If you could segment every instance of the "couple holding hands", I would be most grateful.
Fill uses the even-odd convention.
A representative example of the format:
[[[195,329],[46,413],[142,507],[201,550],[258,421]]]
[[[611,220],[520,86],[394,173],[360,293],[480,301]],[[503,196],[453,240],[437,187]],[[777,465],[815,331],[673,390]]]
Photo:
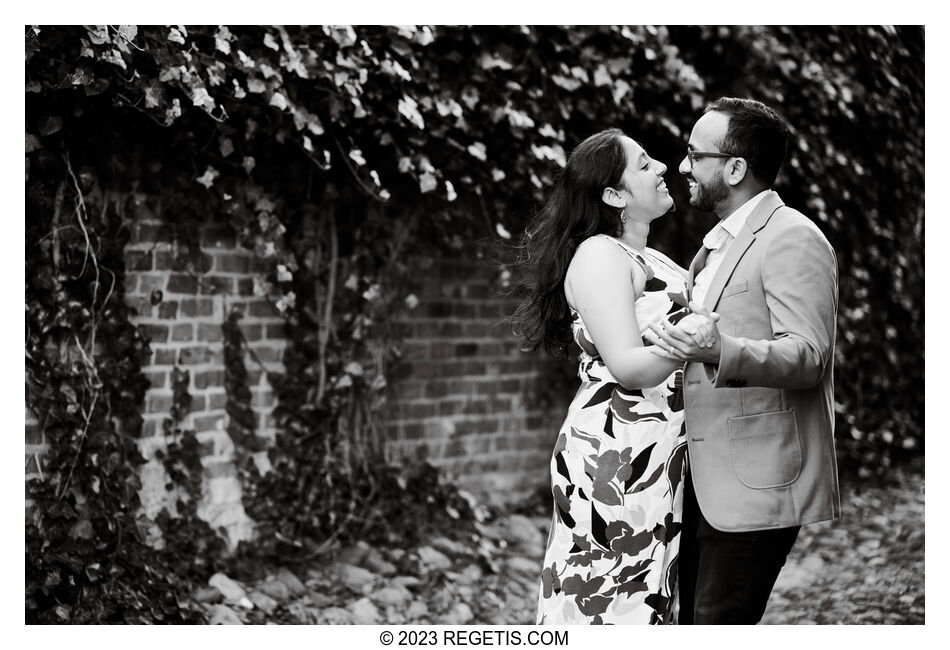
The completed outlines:
[[[580,386],[557,437],[551,462],[554,513],[543,566],[538,605],[539,624],[623,624],[627,623],[750,624],[760,621],[772,588],[802,525],[838,517],[840,507],[834,444],[833,366],[837,301],[837,269],[834,251],[818,228],[771,189],[785,156],[790,131],[772,109],[752,99],[721,98],[708,107],[692,129],[686,154],[677,169],[689,181],[691,205],[720,218],[686,271],[647,243],[651,222],[675,208],[662,176],[668,167],[650,156],[639,143],[613,128],[589,137],[572,152],[545,205],[526,233],[524,280],[531,292],[514,316],[528,345],[563,354],[572,341],[578,345]]]

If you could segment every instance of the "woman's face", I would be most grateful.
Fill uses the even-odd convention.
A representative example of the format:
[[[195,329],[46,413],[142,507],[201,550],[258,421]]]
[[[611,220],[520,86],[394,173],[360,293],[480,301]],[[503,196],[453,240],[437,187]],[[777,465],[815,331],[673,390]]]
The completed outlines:
[[[662,175],[666,172],[668,166],[651,158],[638,143],[624,135],[621,139],[627,162],[626,167],[621,178],[621,187],[616,187],[626,204],[625,208],[628,219],[648,222],[661,216],[673,208],[674,204]]]

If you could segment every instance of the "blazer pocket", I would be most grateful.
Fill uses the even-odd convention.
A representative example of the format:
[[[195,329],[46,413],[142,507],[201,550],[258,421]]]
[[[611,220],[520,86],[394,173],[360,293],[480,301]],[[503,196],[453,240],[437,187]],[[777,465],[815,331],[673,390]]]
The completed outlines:
[[[764,489],[786,486],[797,480],[802,470],[802,450],[795,411],[776,411],[770,413],[728,418],[731,453],[735,474],[744,485],[753,489]]]
[[[729,285],[724,288],[720,298],[724,298],[742,293],[748,291],[748,280],[743,280]]]

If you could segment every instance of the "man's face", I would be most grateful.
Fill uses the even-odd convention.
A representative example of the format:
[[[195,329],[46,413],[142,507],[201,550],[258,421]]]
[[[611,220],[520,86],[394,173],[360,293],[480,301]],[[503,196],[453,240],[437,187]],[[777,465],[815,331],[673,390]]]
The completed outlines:
[[[724,181],[723,170],[726,159],[707,156],[696,156],[691,164],[690,156],[686,156],[681,162],[678,169],[688,180],[690,191],[690,205],[703,211],[716,212],[716,208],[729,196],[729,185]],[[697,122],[690,135],[688,147],[691,151],[708,152],[719,152],[719,144],[725,135],[728,125],[728,117],[722,113],[713,111],[703,115]]]

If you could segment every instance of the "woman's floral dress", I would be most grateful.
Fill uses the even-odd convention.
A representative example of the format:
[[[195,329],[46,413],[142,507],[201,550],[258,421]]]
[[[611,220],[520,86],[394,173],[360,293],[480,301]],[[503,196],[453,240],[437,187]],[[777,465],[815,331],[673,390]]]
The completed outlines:
[[[640,624],[671,623],[675,593],[687,446],[681,393],[682,371],[677,369],[661,386],[628,392],[612,376],[594,346],[579,313],[573,312],[573,335],[580,348],[579,375],[582,383],[571,405],[555,444],[551,465],[554,513],[543,566],[537,618],[539,624]],[[685,306],[685,273],[662,254],[647,248],[644,255],[613,238],[647,273],[648,280],[634,307],[641,327],[669,313],[673,322],[682,317],[678,312]]]

